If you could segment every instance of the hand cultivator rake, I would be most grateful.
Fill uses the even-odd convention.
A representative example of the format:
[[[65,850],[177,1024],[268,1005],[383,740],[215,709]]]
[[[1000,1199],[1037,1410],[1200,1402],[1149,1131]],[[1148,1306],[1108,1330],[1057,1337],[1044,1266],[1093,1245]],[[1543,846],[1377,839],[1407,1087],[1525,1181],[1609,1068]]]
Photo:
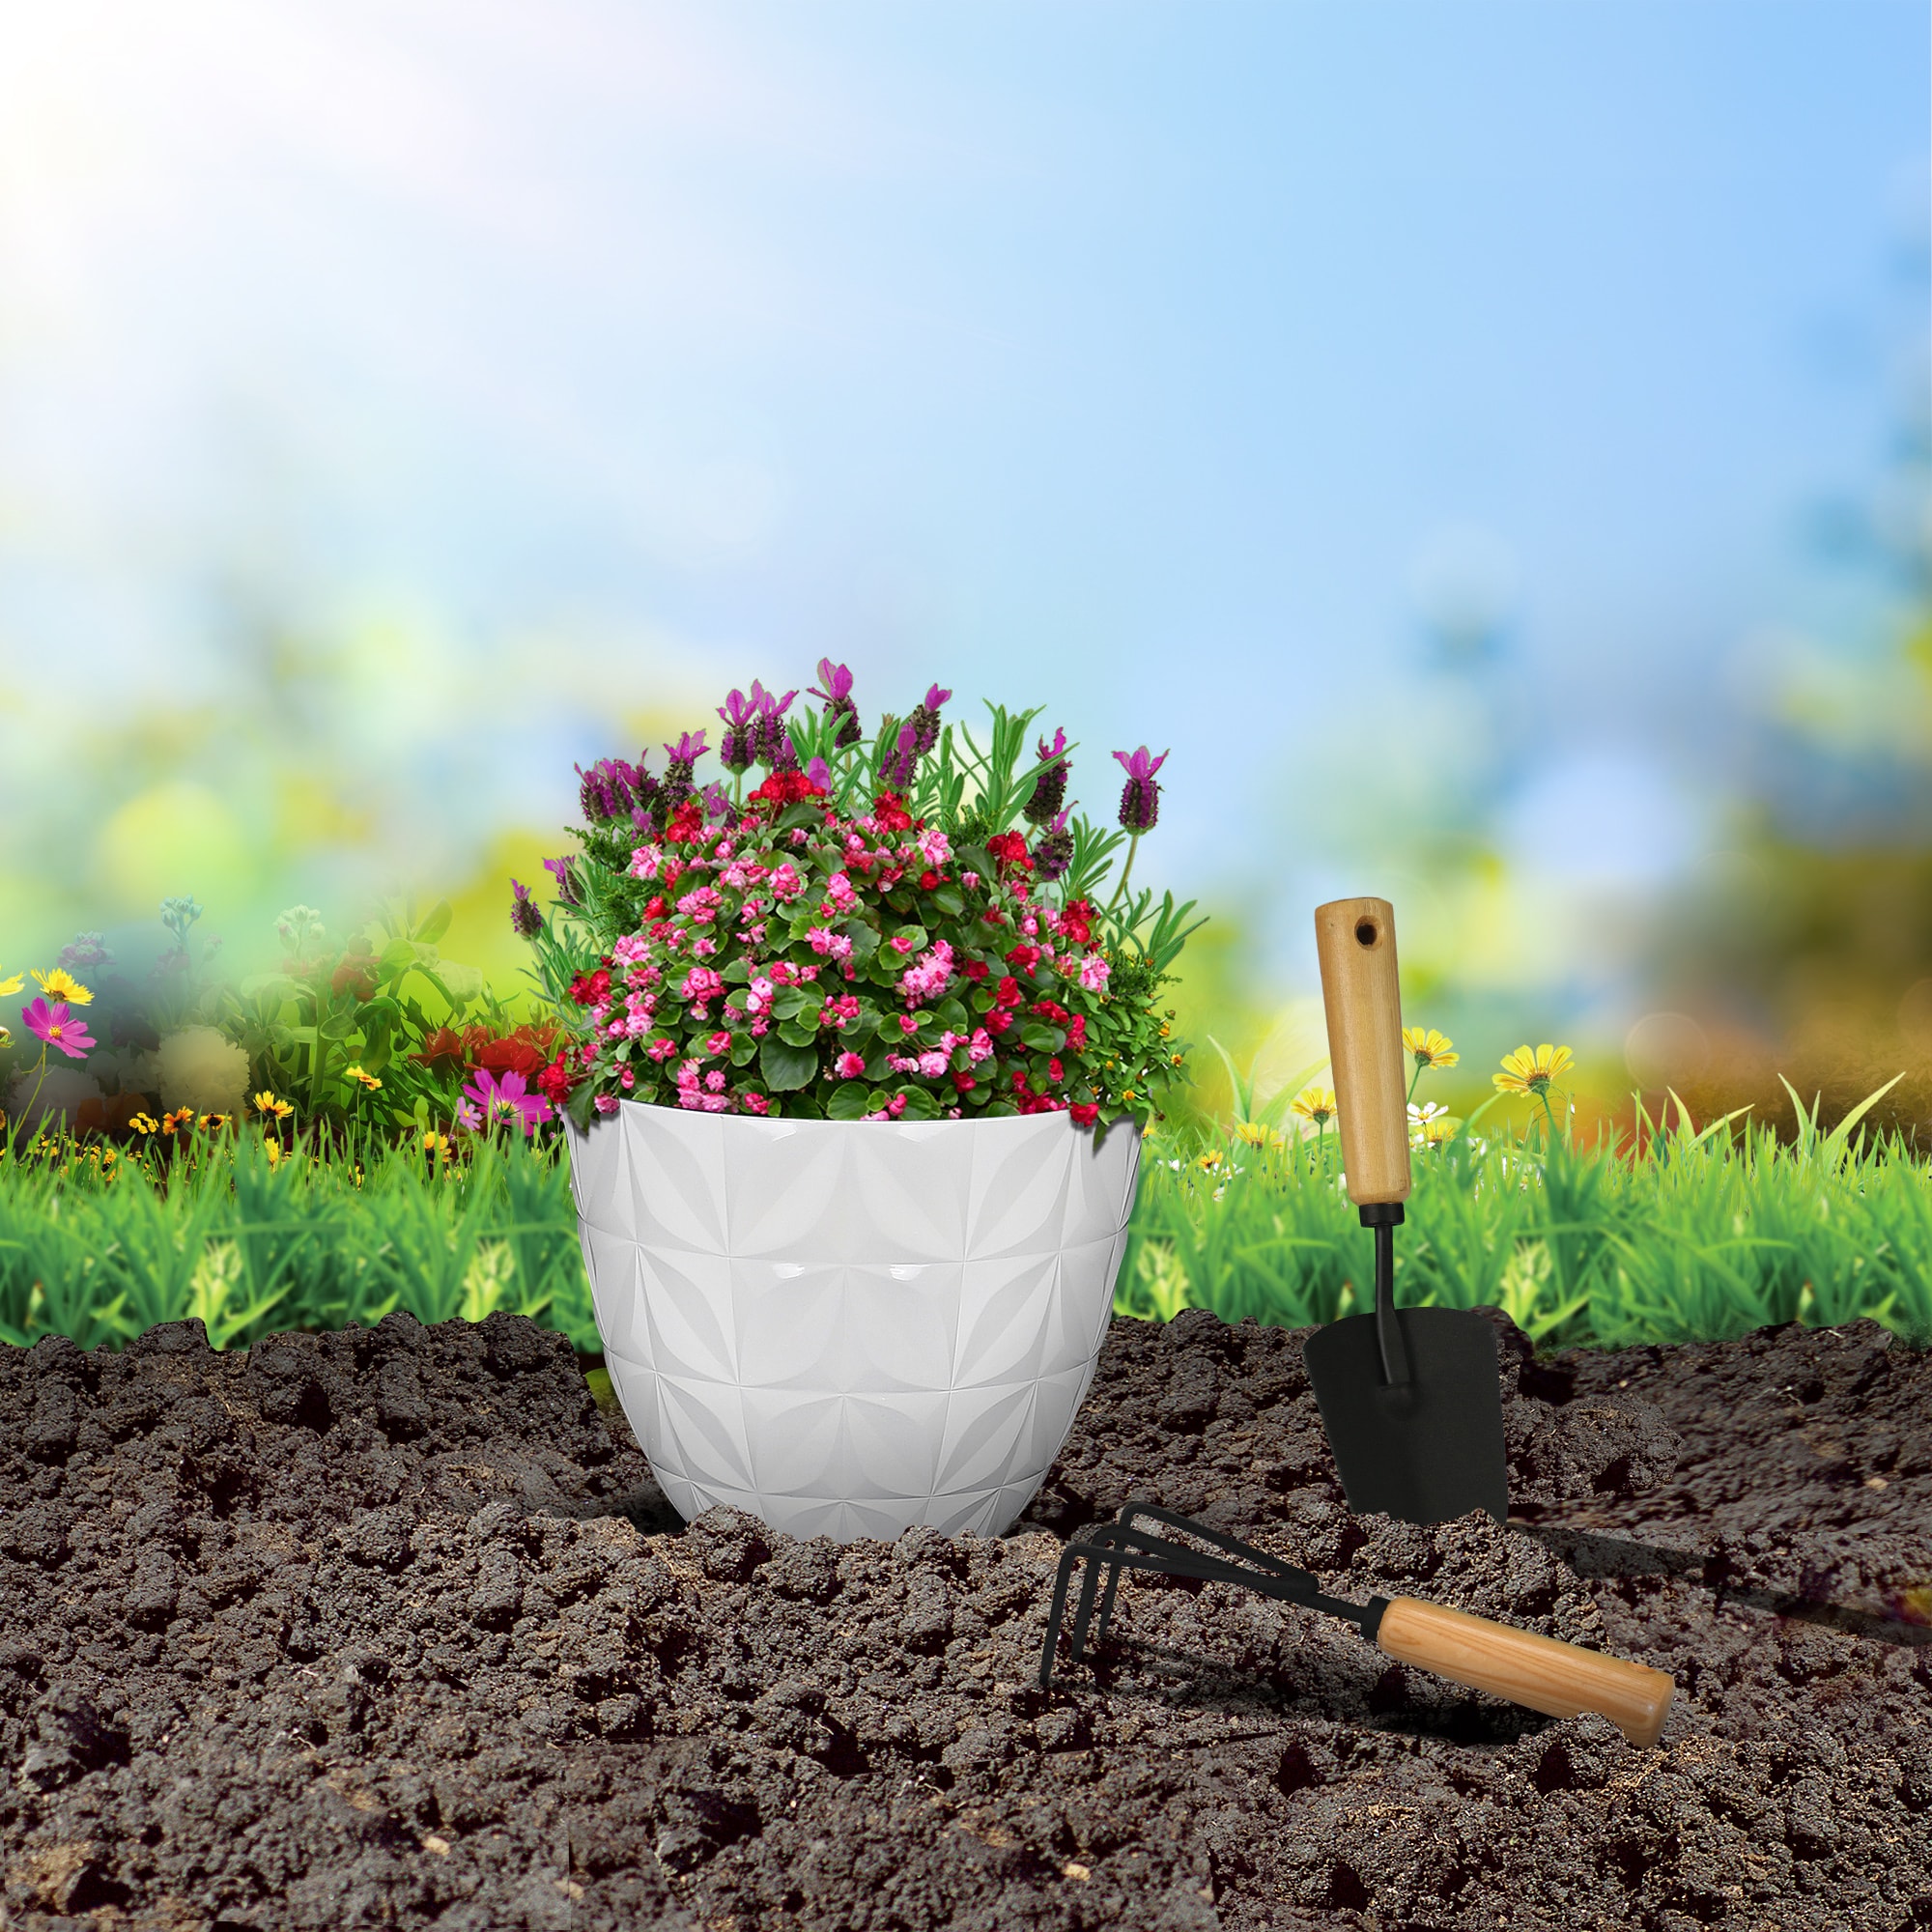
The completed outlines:
[[[1123,1569],[1233,1584],[1354,1623],[1365,1639],[1391,1659],[1548,1715],[1571,1718],[1588,1710],[1610,1719],[1634,1745],[1654,1745],[1661,1733],[1675,1686],[1667,1673],[1415,1599],[1372,1597],[1364,1605],[1323,1595],[1316,1577],[1256,1548],[1148,1502],[1131,1501],[1113,1521],[1096,1525],[1065,1545],[1058,1568],[1040,1667],[1040,1687],[1049,1690],[1074,1567],[1087,1563],[1071,1631],[1071,1662],[1083,1661],[1098,1597],[1094,1643],[1103,1642]],[[1158,1524],[1209,1547],[1206,1550],[1142,1526]]]

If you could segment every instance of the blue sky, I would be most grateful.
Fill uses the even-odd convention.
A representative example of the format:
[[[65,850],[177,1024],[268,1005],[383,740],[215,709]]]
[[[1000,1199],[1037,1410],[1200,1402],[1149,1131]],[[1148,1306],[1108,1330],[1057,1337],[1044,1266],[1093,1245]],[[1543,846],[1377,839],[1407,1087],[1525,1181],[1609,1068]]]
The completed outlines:
[[[435,702],[395,738],[462,791],[461,826],[565,815],[571,758],[623,747],[599,719],[758,675],[801,684],[822,652],[850,661],[868,705],[898,708],[928,680],[1048,708],[1088,745],[1089,806],[1104,805],[1113,745],[1171,746],[1164,864],[1189,886],[1271,881],[1286,935],[1321,892],[1406,883],[1405,826],[1493,783],[1496,836],[1524,875],[1653,885],[1720,835],[1706,726],[1797,634],[1850,650],[1860,613],[1800,542],[1808,504],[1874,484],[1925,298],[1899,264],[1925,242],[1929,35],[1921,4],[1040,5],[292,4],[270,9],[188,0],[163,23],[129,0],[79,0],[26,28],[0,87],[0,270],[17,296],[0,357],[0,729],[49,744],[26,668],[54,654],[95,667],[103,708],[219,686],[222,589],[238,582],[324,627],[397,611],[440,638],[426,678],[484,686],[462,709],[475,756],[436,742]],[[1502,657],[1475,685],[1430,669],[1419,609],[1473,596],[1505,616]]]

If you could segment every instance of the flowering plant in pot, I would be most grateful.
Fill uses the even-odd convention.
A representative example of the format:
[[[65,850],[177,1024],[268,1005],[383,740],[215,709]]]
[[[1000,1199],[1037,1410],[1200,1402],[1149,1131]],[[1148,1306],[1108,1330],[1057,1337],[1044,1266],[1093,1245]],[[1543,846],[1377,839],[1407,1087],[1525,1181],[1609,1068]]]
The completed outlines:
[[[565,1116],[583,1245],[613,1383],[671,1501],[687,1512],[729,1500],[797,1533],[891,1534],[912,1522],[997,1531],[1018,1515],[1057,1452],[1093,1373],[1124,1237],[1142,1123],[1185,1065],[1159,999],[1193,906],[1130,885],[1134,850],[1157,818],[1161,757],[1126,752],[1117,825],[1095,824],[1068,801],[1073,747],[1061,730],[1029,744],[1037,713],[992,708],[983,733],[943,722],[944,690],[865,734],[845,668],[823,661],[810,708],[757,685],[722,705],[717,776],[701,777],[708,729],[668,744],[665,770],[610,758],[582,773],[579,851],[549,863],[555,901],[547,916],[517,881],[512,915],[568,1036],[537,1084]]]

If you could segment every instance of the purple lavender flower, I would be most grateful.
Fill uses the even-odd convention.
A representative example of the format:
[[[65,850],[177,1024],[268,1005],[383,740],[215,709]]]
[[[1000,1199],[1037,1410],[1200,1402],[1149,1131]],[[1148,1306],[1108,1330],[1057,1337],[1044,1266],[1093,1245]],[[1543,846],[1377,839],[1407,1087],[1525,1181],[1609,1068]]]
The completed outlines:
[[[914,710],[908,723],[915,733],[917,751],[920,755],[929,753],[937,742],[940,731],[939,710],[954,694],[934,685],[929,687],[923,700]]]
[[[730,799],[720,782],[715,781],[703,789],[700,798],[706,819],[713,822],[730,819],[733,810]]]
[[[1057,727],[1054,741],[1050,749],[1043,738],[1037,741],[1037,755],[1041,761],[1052,760],[1040,774],[1030,798],[1023,809],[1023,814],[1032,824],[1044,826],[1052,821],[1063,806],[1069,778],[1069,768],[1064,756],[1066,746],[1065,730]]]
[[[676,744],[664,747],[669,758],[668,768],[659,787],[655,803],[657,810],[668,820],[694,793],[693,767],[707,749],[704,729],[694,734],[689,732],[682,734]]]
[[[917,729],[913,722],[909,721],[898,728],[895,750],[884,766],[882,777],[884,783],[894,790],[903,792],[911,783],[920,756]]]
[[[1128,774],[1120,804],[1119,823],[1135,836],[1151,829],[1156,824],[1160,787],[1153,779],[1169,753],[1151,757],[1148,747],[1142,746],[1131,754],[1117,750],[1113,754]]]
[[[672,765],[682,765],[688,774],[708,749],[706,742],[706,728],[701,728],[696,733],[684,732],[675,745],[666,745],[665,749]]]
[[[755,761],[757,746],[757,725],[761,689],[754,680],[751,698],[735,688],[729,693],[724,705],[717,712],[726,728],[718,753],[724,769],[736,774],[745,771]]]
[[[1064,875],[1071,862],[1074,845],[1073,836],[1067,826],[1070,810],[1062,810],[1052,820],[1048,828],[1034,839],[1032,853],[1037,878],[1046,882],[1055,881]]]
[[[806,768],[806,776],[810,782],[826,792],[830,791],[832,780],[831,771],[825,759],[820,756],[814,756]]]
[[[786,693],[782,698],[764,691],[754,682],[753,695],[758,702],[758,718],[753,729],[757,761],[774,771],[797,768],[797,755],[783,720],[783,714],[798,695],[795,690]]]
[[[576,768],[581,778],[580,802],[584,819],[599,825],[628,815],[634,808],[639,773],[624,759],[600,759],[586,774],[581,765]]]
[[[824,699],[826,714],[838,720],[833,739],[835,748],[842,750],[859,741],[863,734],[856,704],[851,696],[854,675],[846,666],[833,664],[829,657],[820,660],[817,668],[821,685],[810,688],[810,694]]]
[[[544,867],[554,878],[557,901],[567,907],[576,908],[581,902],[567,858],[554,858],[542,861]]]
[[[532,898],[530,890],[513,877],[511,881],[513,892],[513,903],[510,916],[511,929],[526,939],[534,937],[543,930],[542,915]]]

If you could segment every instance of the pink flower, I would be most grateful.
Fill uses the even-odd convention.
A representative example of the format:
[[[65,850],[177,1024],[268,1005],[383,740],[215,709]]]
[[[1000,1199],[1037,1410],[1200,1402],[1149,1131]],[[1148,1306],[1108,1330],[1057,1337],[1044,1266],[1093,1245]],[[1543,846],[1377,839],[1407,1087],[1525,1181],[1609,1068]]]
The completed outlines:
[[[723,1069],[714,1069],[704,1076],[704,1086],[713,1093],[722,1093],[726,1084],[726,1075]]]
[[[865,1068],[865,1060],[859,1053],[847,1051],[838,1055],[834,1065],[834,1070],[841,1080],[857,1079],[863,1075]]]
[[[593,1104],[598,1113],[608,1115],[616,1113],[621,1105],[620,1099],[615,1095],[603,1094],[596,1096]]]
[[[661,1037],[653,1040],[646,1049],[647,1057],[661,1063],[674,1056],[678,1050],[675,1041],[668,1037]]]
[[[841,869],[834,873],[828,881],[826,891],[826,901],[836,910],[841,913],[849,913],[858,903],[858,895],[847,873]]]
[[[1081,963],[1078,975],[1079,982],[1084,989],[1091,991],[1102,991],[1107,985],[1111,968],[1104,956],[1096,953],[1088,956]]]
[[[661,855],[656,845],[645,845],[638,847],[633,855],[629,869],[631,876],[653,881],[658,875],[661,863]]]
[[[480,1070],[464,1089],[465,1102],[457,1116],[464,1125],[472,1129],[503,1121],[519,1122],[526,1138],[533,1134],[536,1125],[553,1118],[551,1103],[541,1095],[528,1092],[524,1074],[513,1069],[498,1075],[488,1068]]]
[[[721,1030],[710,1035],[706,1041],[706,1052],[712,1055],[720,1055],[729,1052],[732,1037],[728,1032]]]
[[[932,1001],[943,994],[952,981],[954,972],[954,955],[949,942],[939,941],[900,978],[900,989],[910,1004],[917,1006]]]
[[[61,1001],[50,1004],[43,998],[38,997],[22,1009],[21,1017],[28,1030],[45,1044],[56,1048],[69,1058],[80,1060],[98,1043],[88,1033],[86,1018],[71,1016],[68,1003]]]
[[[919,1055],[917,1064],[920,1074],[927,1078],[936,1078],[948,1071],[949,1056],[945,1051],[929,1050]]]
[[[760,977],[753,980],[748,987],[746,1003],[747,1010],[754,1014],[767,1010],[774,991],[773,981],[767,978]]]
[[[803,888],[800,875],[789,862],[783,862],[771,873],[771,882],[776,897],[784,902],[797,896]]]
[[[723,991],[724,983],[721,973],[714,969],[699,966],[692,968],[686,977],[680,989],[682,997],[689,1003],[706,1002]]]
[[[960,875],[961,883],[967,891],[977,890],[980,881],[980,876],[977,871],[967,870]]]
[[[769,1114],[771,1103],[768,1096],[754,1093],[748,1093],[741,1096],[740,1104],[745,1111],[757,1115]]]
[[[611,956],[615,961],[625,964],[633,964],[646,960],[651,944],[644,935],[626,935],[618,938],[611,947]]]
[[[706,923],[715,921],[723,897],[713,887],[700,886],[679,897],[676,903],[677,911],[697,923]]]
[[[921,834],[917,841],[918,847],[929,866],[935,867],[944,864],[951,856],[950,842],[947,835],[937,828],[929,828]]]
[[[973,1065],[980,1065],[994,1055],[996,1048],[986,1029],[982,1027],[976,1029],[968,1044],[969,1059]]]

